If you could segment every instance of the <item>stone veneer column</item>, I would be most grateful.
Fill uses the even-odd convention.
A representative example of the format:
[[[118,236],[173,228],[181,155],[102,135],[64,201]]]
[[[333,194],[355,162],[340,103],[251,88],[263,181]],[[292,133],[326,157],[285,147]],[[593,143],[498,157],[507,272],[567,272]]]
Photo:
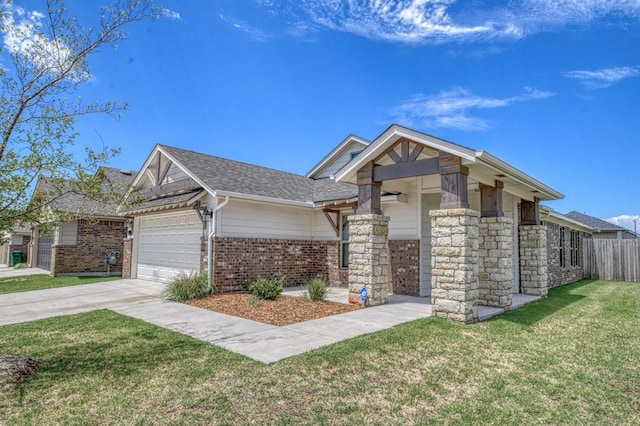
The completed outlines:
[[[503,308],[510,308],[512,304],[513,282],[513,246],[512,237],[513,219],[506,217],[481,217],[479,221],[479,245],[478,255],[479,299],[478,304]]]
[[[548,276],[547,253],[547,227],[544,225],[520,225],[519,230],[520,286],[522,294],[546,297],[548,292]]]
[[[446,210],[431,210],[430,214],[432,227],[432,294],[431,298],[433,315],[466,323],[471,323],[477,321],[478,287],[478,224],[479,212],[468,209],[450,209]]]
[[[362,287],[367,287],[368,297],[366,301],[366,306],[373,306],[387,303],[389,289],[388,284],[388,246],[387,242],[389,217],[375,214],[363,214],[348,216],[349,226],[349,303],[361,304],[360,293]]]

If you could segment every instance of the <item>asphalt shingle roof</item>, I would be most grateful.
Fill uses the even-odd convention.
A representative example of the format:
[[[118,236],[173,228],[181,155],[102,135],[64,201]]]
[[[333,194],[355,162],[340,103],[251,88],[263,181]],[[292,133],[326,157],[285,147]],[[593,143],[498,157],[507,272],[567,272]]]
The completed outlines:
[[[84,215],[117,216],[117,208],[120,200],[111,200],[107,202],[101,202],[89,199],[82,194],[74,192],[67,192],[55,200],[53,204],[56,209],[63,212],[72,213],[79,213]],[[122,169],[103,167],[99,170],[102,174],[103,186],[105,193],[109,190],[113,191],[117,194],[123,195],[135,177],[135,172]],[[40,189],[44,191],[51,191],[58,192],[60,188],[51,181],[43,180],[40,184]],[[63,185],[68,189],[69,183],[64,181]]]
[[[358,190],[356,186],[342,183],[337,183],[328,179],[315,180],[304,176],[246,163],[164,145],[160,145],[164,150],[201,180],[212,190],[217,191],[234,192],[243,194],[261,196],[278,199],[303,202],[345,199],[357,196]]]
[[[581,213],[574,211],[565,214],[570,218],[600,230],[608,230],[612,231],[627,230],[624,228],[619,226],[601,219]]]

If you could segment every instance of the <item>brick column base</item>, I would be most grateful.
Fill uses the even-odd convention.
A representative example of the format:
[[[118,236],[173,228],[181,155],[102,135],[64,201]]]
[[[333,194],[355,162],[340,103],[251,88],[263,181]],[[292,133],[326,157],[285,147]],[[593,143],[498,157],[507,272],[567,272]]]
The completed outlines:
[[[363,287],[367,287],[368,297],[364,306],[373,306],[388,303],[388,246],[387,242],[389,217],[372,214],[349,216],[349,302],[361,304],[360,293]]]
[[[430,212],[432,228],[432,310],[434,316],[466,323],[471,323],[478,320],[477,307],[479,294],[477,277],[478,269],[478,224],[479,212],[468,209],[451,209],[447,210],[434,210]]]
[[[132,256],[133,238],[125,238],[123,243],[122,264],[122,279],[131,279],[132,260]]]
[[[519,227],[520,281],[520,286],[522,294],[546,297],[548,293],[548,276],[547,253],[547,227],[544,225],[522,225]]]

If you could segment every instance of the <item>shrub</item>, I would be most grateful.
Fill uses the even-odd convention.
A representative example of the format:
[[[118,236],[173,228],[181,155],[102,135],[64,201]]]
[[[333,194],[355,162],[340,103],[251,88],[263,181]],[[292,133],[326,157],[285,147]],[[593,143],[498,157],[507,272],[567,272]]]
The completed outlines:
[[[305,289],[302,297],[307,298],[313,301],[322,301],[326,300],[329,285],[327,279],[323,277],[318,276],[310,279],[305,283],[304,287]]]
[[[22,269],[29,268],[29,264],[24,262],[22,263],[17,263],[14,267],[14,269]]]
[[[250,280],[247,286],[248,290],[253,294],[262,299],[269,300],[274,300],[278,298],[282,292],[285,278],[284,277],[268,279],[264,279],[259,277]]]
[[[206,273],[202,272],[192,272],[188,273],[184,272],[180,272],[163,290],[162,295],[164,299],[179,302],[196,298],[200,298],[208,294],[208,277]]]

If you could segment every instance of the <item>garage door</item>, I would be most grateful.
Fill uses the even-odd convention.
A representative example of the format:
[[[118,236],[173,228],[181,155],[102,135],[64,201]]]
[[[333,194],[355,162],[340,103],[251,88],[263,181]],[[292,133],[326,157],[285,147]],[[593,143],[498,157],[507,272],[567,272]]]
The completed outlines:
[[[144,217],[140,218],[138,237],[137,278],[163,282],[169,282],[181,271],[189,272],[200,270],[200,243],[203,232],[202,224],[195,212],[185,212],[176,214]]]

